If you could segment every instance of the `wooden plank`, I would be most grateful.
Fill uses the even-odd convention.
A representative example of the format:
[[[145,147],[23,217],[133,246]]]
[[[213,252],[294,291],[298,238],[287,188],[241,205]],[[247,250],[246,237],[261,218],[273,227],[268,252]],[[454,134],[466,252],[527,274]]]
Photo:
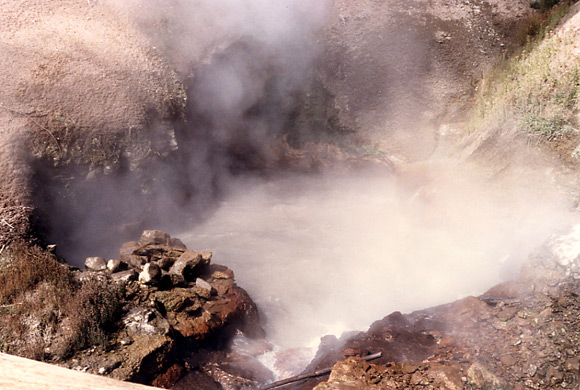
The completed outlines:
[[[0,389],[21,390],[106,390],[152,390],[156,388],[127,382],[119,381],[109,378],[80,372],[36,361],[10,355],[0,353]]]

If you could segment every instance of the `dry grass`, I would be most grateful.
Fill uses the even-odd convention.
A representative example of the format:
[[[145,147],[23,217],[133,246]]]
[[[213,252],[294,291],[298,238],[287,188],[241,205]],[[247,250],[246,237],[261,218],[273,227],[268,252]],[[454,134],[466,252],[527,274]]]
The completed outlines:
[[[0,258],[0,351],[40,360],[64,358],[83,348],[94,345],[106,344],[108,328],[112,326],[120,308],[121,293],[118,288],[97,278],[88,278],[80,282],[75,280],[73,272],[69,267],[58,262],[54,256],[37,247],[30,247],[23,243],[14,243]]]
[[[505,58],[485,76],[478,90],[477,105],[468,128],[473,132],[481,133],[490,128],[494,128],[504,122],[517,123],[513,130],[537,142],[553,141],[576,131],[580,106],[580,60],[575,46],[579,38],[576,33],[559,33],[554,31],[555,26],[570,9],[570,2],[563,2],[546,13],[538,14],[537,18],[531,21],[527,29],[532,29],[533,35],[527,35],[527,43],[520,52],[509,58]]]

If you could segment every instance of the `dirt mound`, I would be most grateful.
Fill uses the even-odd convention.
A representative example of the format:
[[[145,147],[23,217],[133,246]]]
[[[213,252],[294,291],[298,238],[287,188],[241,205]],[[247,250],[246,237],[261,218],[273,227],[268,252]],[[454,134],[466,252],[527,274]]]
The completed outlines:
[[[185,96],[174,72],[163,58],[150,44],[145,36],[127,19],[123,19],[98,2],[82,2],[71,0],[47,1],[24,1],[17,8],[9,1],[0,2],[0,81],[3,87],[0,93],[0,165],[2,180],[0,194],[3,222],[0,226],[0,242],[5,243],[14,236],[27,232],[34,205],[31,201],[31,161],[41,158],[55,165],[73,162],[86,165],[88,170],[104,171],[124,159],[137,160],[145,156],[138,154],[140,145],[143,154],[148,153],[142,143],[150,137],[164,137],[163,130],[157,134],[142,134],[154,125],[162,129],[161,123],[180,115],[184,105]]]
[[[380,148],[399,160],[414,161],[428,157],[437,145],[437,128],[442,120],[454,119],[467,109],[484,70],[505,53],[522,43],[521,29],[533,12],[527,0],[509,2],[476,0],[429,1],[425,0],[377,2],[373,1],[340,1],[335,2],[334,17],[325,34],[329,43],[325,60],[325,85],[337,98],[341,120],[379,143]]]

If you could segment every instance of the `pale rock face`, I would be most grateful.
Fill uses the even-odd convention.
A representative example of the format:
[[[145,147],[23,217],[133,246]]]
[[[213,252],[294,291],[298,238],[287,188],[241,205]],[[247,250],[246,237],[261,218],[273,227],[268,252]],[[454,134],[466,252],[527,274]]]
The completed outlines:
[[[143,267],[143,271],[139,275],[139,282],[146,284],[151,284],[155,283],[159,281],[161,277],[161,270],[159,266],[155,263],[148,263]]]
[[[197,288],[205,293],[203,295],[208,297],[211,296],[212,288],[211,284],[201,278],[197,278],[195,283]]]
[[[100,257],[88,257],[85,261],[85,268],[89,270],[98,271],[102,271],[106,269],[107,269],[107,262],[104,258]]]
[[[120,260],[116,259],[110,259],[107,263],[107,268],[110,272],[114,273],[120,271],[122,264],[122,263]]]
[[[134,270],[130,269],[125,271],[117,272],[113,273],[111,277],[115,281],[119,283],[127,283],[131,281],[137,280],[138,276],[137,272]]]
[[[142,234],[141,239],[140,237],[139,243],[144,246],[149,245],[170,245],[171,241],[171,237],[168,234],[158,230],[145,230]]]
[[[203,258],[201,254],[197,252],[191,250],[187,250],[177,259],[171,268],[169,272],[172,274],[183,275],[187,280],[187,275],[195,268],[203,262]]]

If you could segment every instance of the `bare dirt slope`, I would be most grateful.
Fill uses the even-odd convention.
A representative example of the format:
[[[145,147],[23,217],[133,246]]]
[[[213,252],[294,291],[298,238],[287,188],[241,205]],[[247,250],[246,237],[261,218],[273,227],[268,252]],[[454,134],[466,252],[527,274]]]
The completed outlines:
[[[401,161],[415,161],[428,158],[437,145],[437,128],[443,120],[457,120],[468,107],[483,72],[503,54],[520,45],[525,36],[521,28],[533,13],[527,0],[509,1],[465,0],[357,1],[336,0],[332,26],[326,32],[330,43],[327,55],[327,82],[330,90],[336,94],[343,120],[379,143],[379,147]]]
[[[32,160],[41,158],[57,165],[73,161],[86,164],[89,169],[101,172],[120,161],[130,148],[127,140],[136,138],[154,123],[170,119],[178,115],[184,103],[175,74],[162,57],[128,19],[123,19],[98,2],[69,0],[21,1],[17,6],[11,0],[1,0],[0,5],[0,147],[0,165],[2,181],[0,192],[0,246],[13,238],[27,232],[32,211],[30,182]],[[143,156],[124,156],[136,159]]]

